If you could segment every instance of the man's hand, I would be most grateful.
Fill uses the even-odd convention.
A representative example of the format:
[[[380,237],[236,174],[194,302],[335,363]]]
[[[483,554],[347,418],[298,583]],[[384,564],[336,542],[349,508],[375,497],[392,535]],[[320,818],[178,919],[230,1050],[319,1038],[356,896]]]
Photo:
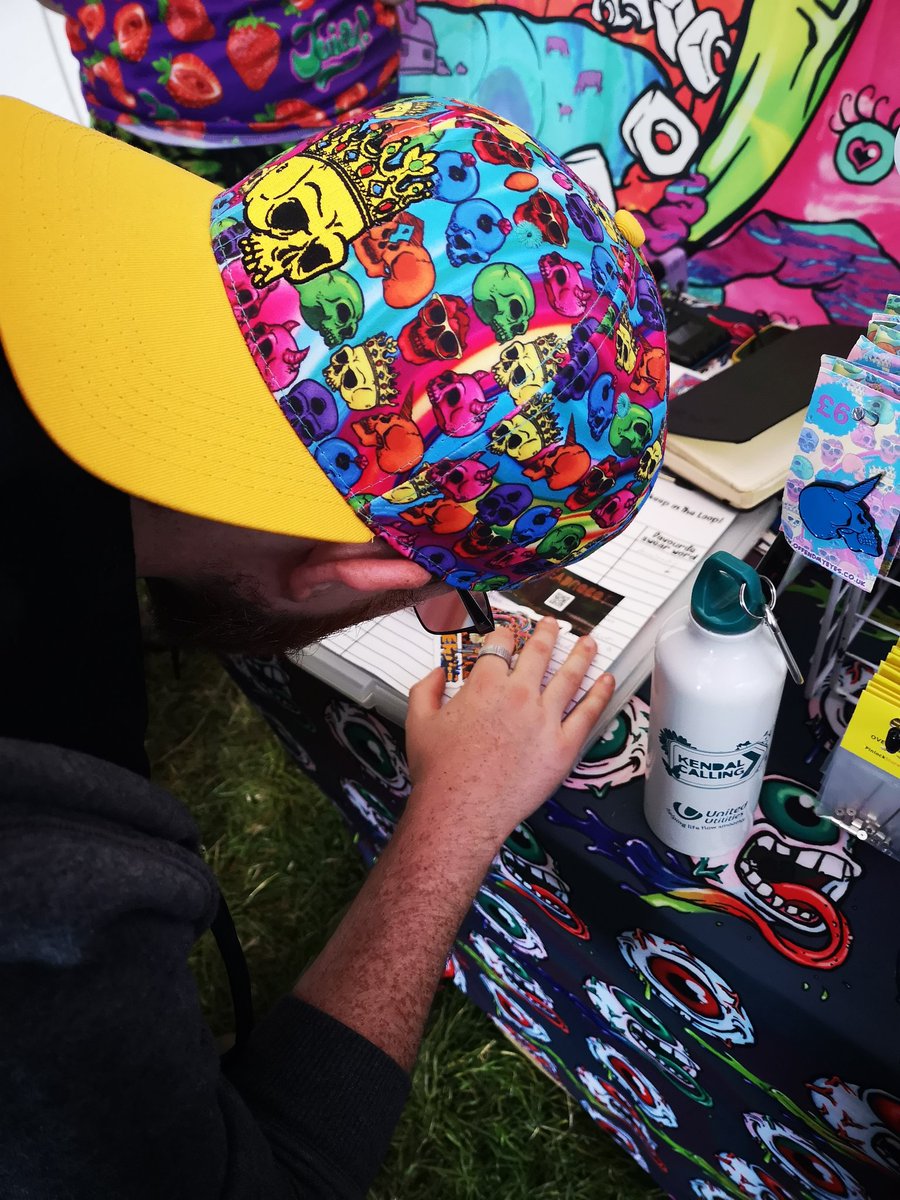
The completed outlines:
[[[295,985],[294,994],[347,1024],[388,1053],[405,1069],[412,1068],[433,994],[452,941],[503,839],[553,791],[569,772],[577,754],[609,700],[614,685],[610,676],[602,677],[568,716],[563,716],[597,650],[592,639],[582,638],[544,690],[541,685],[559,629],[556,620],[544,619],[520,654],[513,671],[498,656],[485,656],[476,664],[461,691],[443,707],[441,671],[435,671],[412,690],[407,725],[407,748],[414,788],[391,840],[328,945]],[[485,642],[513,649],[512,634],[495,630]]]
[[[442,707],[443,677],[439,667],[411,690],[407,728],[407,750],[413,789],[408,806],[418,814],[434,806],[437,815],[456,824],[461,844],[491,847],[494,853],[508,834],[549,796],[568,774],[581,747],[609,701],[614,687],[613,676],[603,674],[568,716],[564,715],[597,651],[591,637],[581,638],[543,691],[542,684],[558,634],[558,623],[550,617],[542,619],[511,670],[500,656],[480,657],[460,692]],[[499,629],[486,638],[484,642],[513,650],[513,634]]]

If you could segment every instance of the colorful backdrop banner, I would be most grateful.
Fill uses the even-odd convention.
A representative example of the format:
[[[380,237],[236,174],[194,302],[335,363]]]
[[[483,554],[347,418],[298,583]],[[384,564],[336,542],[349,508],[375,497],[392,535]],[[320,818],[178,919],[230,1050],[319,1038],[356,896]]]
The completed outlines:
[[[698,297],[802,324],[826,321],[864,325],[885,294],[900,285],[900,175],[894,161],[900,117],[900,28],[890,0],[844,0],[826,5],[813,0],[688,0],[524,0],[507,4],[460,0],[437,4],[406,0],[401,8],[401,91],[476,101],[530,130],[574,166],[611,206],[634,210],[646,230],[651,257],[682,247],[686,250],[689,288]]]

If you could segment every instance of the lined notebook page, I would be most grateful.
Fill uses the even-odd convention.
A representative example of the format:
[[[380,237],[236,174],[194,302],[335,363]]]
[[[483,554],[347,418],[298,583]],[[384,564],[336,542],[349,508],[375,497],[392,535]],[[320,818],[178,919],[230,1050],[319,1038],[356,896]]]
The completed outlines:
[[[625,648],[638,636],[656,611],[716,543],[738,514],[716,501],[662,476],[636,518],[617,538],[568,570],[573,574],[619,595],[620,599],[593,630],[600,650],[585,679],[588,685],[616,663]],[[402,612],[361,624],[326,639],[320,644],[406,695],[412,685],[440,663],[438,639],[423,630],[411,612]],[[561,664],[576,639],[571,633],[561,633],[551,664],[551,673]],[[505,597],[493,597],[495,608],[520,608]],[[565,609],[554,613],[565,622]]]
[[[642,629],[661,605],[715,545],[735,518],[737,513],[709,497],[689,490],[666,478],[660,478],[648,500],[632,523],[615,539],[584,560],[569,567],[572,573],[621,595],[622,599],[596,628],[595,633],[601,645],[602,669],[607,669]]]
[[[437,638],[423,629],[411,611],[402,611],[351,627],[324,640],[321,644],[349,662],[367,671],[403,694],[408,694],[410,688],[437,665]]]

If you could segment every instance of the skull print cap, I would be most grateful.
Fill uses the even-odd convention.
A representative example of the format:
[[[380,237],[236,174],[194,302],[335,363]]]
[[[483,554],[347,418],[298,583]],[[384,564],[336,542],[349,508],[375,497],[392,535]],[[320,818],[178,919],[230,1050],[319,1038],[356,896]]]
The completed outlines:
[[[274,532],[354,543],[378,536],[455,587],[509,586],[590,552],[632,519],[654,480],[663,448],[668,365],[660,300],[627,216],[617,225],[590,190],[555,156],[508,122],[471,105],[425,99],[396,102],[316,135],[223,192],[150,156],[10,100],[1,111],[4,162],[17,162],[21,189],[6,189],[1,237],[16,292],[0,306],[4,344],[29,405],[66,452],[87,469],[132,494],[199,516]]]

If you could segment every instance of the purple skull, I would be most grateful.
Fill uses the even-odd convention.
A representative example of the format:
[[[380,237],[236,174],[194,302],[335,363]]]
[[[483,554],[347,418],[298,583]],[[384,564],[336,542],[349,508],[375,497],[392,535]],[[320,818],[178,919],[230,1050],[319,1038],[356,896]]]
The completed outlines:
[[[637,308],[642,322],[642,333],[661,330],[665,328],[665,320],[657,288],[653,279],[649,272],[641,271],[637,278],[636,299]]]
[[[559,370],[554,380],[553,393],[557,401],[564,402],[582,399],[593,381],[599,363],[597,351],[590,339],[600,326],[596,318],[589,317],[579,323],[575,328],[568,347],[570,360]]]
[[[588,424],[591,435],[598,440],[610,426],[615,410],[615,390],[613,376],[609,373],[602,373],[596,380],[591,388],[588,398]]]
[[[477,197],[462,202],[454,208],[446,230],[447,244],[447,257],[453,267],[469,263],[484,263],[502,247],[512,228],[512,224],[493,203]]]
[[[886,463],[894,464],[900,456],[900,437],[890,434],[883,437],[880,442],[880,447],[882,455]]]
[[[790,503],[795,504],[798,502],[799,496],[805,485],[805,482],[792,476],[787,479],[785,490],[785,494]]]
[[[609,243],[604,242],[594,247],[591,259],[591,275],[596,288],[601,295],[610,298],[614,297],[620,285],[620,277],[621,273],[619,263]]]
[[[338,424],[338,412],[336,402],[331,392],[315,380],[307,379],[293,386],[282,401],[285,413],[292,427],[299,433],[305,444],[318,441],[334,432]]]
[[[583,235],[590,241],[602,242],[604,238],[604,231],[602,223],[581,195],[577,193],[570,193],[566,198],[566,208],[570,218]]]
[[[809,426],[804,426],[800,433],[798,440],[798,447],[805,454],[809,454],[818,446],[819,438],[815,430]]]
[[[876,446],[876,441],[875,434],[872,428],[864,424],[860,424],[850,433],[850,440],[864,451],[869,452],[874,451]]]
[[[468,501],[483,495],[489,488],[498,465],[487,466],[480,461],[480,456],[477,454],[468,459],[458,461],[445,459],[433,465],[428,472],[429,479],[448,497],[458,502]]]
[[[823,463],[827,468],[832,469],[837,466],[844,454],[844,448],[841,442],[834,438],[824,438],[821,444],[821,453]]]
[[[414,552],[413,559],[435,575],[443,576],[452,571],[456,568],[458,561],[451,551],[444,547],[436,545],[422,547]]]
[[[533,496],[530,489],[520,484],[502,484],[495,487],[477,502],[476,507],[480,517],[487,525],[502,527],[511,524],[528,506],[532,502]]]

